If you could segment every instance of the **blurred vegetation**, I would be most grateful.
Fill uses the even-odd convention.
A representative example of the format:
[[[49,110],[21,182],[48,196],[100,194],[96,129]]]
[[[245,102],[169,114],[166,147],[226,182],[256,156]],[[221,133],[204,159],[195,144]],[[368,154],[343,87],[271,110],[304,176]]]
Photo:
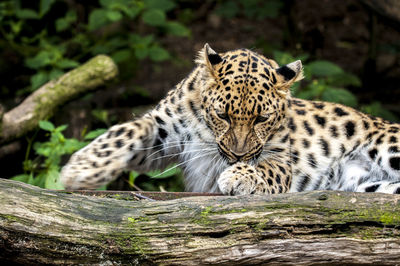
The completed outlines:
[[[85,1],[86,5],[79,5],[78,2],[49,0],[31,1],[9,0],[0,3],[0,32],[2,36],[0,47],[6,50],[21,61],[19,72],[29,77],[29,84],[22,86],[17,90],[18,95],[31,92],[50,80],[59,77],[67,70],[78,66],[89,58],[99,54],[108,54],[118,63],[123,77],[136,68],[139,61],[148,58],[155,62],[167,60],[172,56],[159,42],[157,37],[167,34],[185,37],[190,36],[190,30],[179,22],[168,19],[166,14],[177,5],[175,0],[145,0],[141,1],[121,0],[111,0]],[[131,29],[137,24],[154,29],[152,34],[144,34],[139,30]],[[1,93],[13,92],[3,84]]]
[[[47,132],[48,137],[48,141],[42,142],[33,142],[35,138],[28,139],[28,146],[23,164],[24,174],[19,175],[12,178],[14,180],[21,181],[30,184],[49,189],[63,189],[63,185],[60,183],[59,178],[61,157],[66,154],[71,154],[87,145],[92,140],[107,130],[103,129],[98,129],[85,134],[83,138],[86,141],[80,141],[76,139],[72,138],[71,139],[65,138],[62,132],[67,128],[67,125],[63,125],[56,127],[49,121],[39,121],[39,128]],[[35,153],[34,159],[30,159],[30,154],[33,146]]]
[[[157,66],[158,62],[176,60],[174,55],[162,43],[162,39],[174,36],[184,42],[192,37],[190,22],[205,19],[195,13],[204,5],[208,8],[207,13],[226,20],[243,19],[259,21],[280,18],[293,1],[275,0],[228,0],[210,1],[166,0],[88,0],[83,3],[73,0],[43,0],[37,1],[8,0],[0,2],[0,75],[2,82],[0,89],[0,97],[8,107],[12,107],[18,101],[48,81],[54,79],[98,54],[109,54],[119,66],[120,72],[119,82],[129,79],[132,75],[141,70],[140,63],[145,62]],[[361,104],[352,90],[363,86],[362,81],[357,75],[350,73],[338,65],[322,58],[317,58],[304,50],[287,46],[282,43],[274,44],[268,43],[262,36],[254,41],[255,47],[263,50],[265,55],[273,57],[279,64],[286,64],[298,59],[302,60],[304,66],[305,80],[293,86],[293,95],[300,98],[336,102],[360,109],[365,112],[398,122],[399,118],[376,101],[369,104]],[[40,121],[37,132],[27,137],[27,147],[21,175],[13,177],[13,179],[48,188],[62,188],[58,178],[63,156],[72,154],[105,130],[95,130],[88,133],[82,132],[81,139],[67,138],[62,134],[67,125],[57,126],[48,121]],[[144,174],[133,171],[125,174],[124,179],[131,189],[135,189],[179,191],[183,190],[182,172],[178,167],[172,166],[165,171],[155,171]],[[91,114],[106,127],[110,126],[114,121],[106,109],[92,109]],[[148,97],[150,92],[138,87],[130,97]],[[286,35],[294,31],[289,29],[284,29]],[[289,21],[285,27],[291,27]]]
[[[293,96],[304,99],[326,101],[340,103],[355,108],[359,109],[366,113],[376,116],[384,118],[391,121],[397,121],[398,117],[390,111],[385,109],[379,102],[373,102],[369,104],[359,104],[356,96],[347,88],[352,87],[361,87],[362,84],[360,78],[353,74],[345,71],[335,63],[323,60],[308,61],[309,55],[304,54],[294,57],[288,53],[279,51],[274,51],[273,54],[274,58],[278,63],[280,65],[287,64],[296,60],[302,60],[304,67],[304,81],[296,83],[292,87],[292,92]]]
[[[110,0],[88,1],[89,5],[79,5],[80,9],[74,9],[76,2],[51,0],[29,1],[10,0],[0,3],[0,32],[2,36],[0,43],[0,48],[7,50],[20,60],[19,73],[23,79],[29,78],[29,83],[25,81],[18,90],[12,90],[7,83],[3,83],[0,93],[2,97],[11,97],[15,95],[26,95],[50,80],[58,78],[68,70],[75,67],[97,54],[109,54],[119,66],[121,79],[128,76],[136,69],[140,61],[147,58],[154,62],[169,60],[172,56],[158,41],[159,36],[170,35],[185,37],[190,37],[190,30],[178,21],[168,19],[167,13],[176,7],[177,3],[173,0],[145,0],[141,1],[123,0]],[[13,177],[13,179],[46,188],[59,189],[63,187],[59,180],[60,162],[63,155],[72,153],[88,144],[90,142],[64,138],[62,132],[67,128],[66,124],[56,128],[51,122],[41,121],[37,127],[48,132],[49,140],[42,142],[34,142],[35,135],[28,140],[28,146],[23,164],[24,174]],[[165,173],[151,172],[148,176],[161,179],[178,174],[179,170],[174,171],[170,170]],[[108,122],[108,114],[106,110],[93,110],[93,115],[110,126]],[[95,130],[84,136],[85,140],[91,139],[104,130]],[[134,179],[140,175],[135,172],[131,172],[129,180],[133,187]],[[151,28],[143,31],[131,28],[139,24],[143,27]],[[35,155],[31,155],[31,147],[35,150]],[[159,189],[155,187],[147,185],[147,188]]]

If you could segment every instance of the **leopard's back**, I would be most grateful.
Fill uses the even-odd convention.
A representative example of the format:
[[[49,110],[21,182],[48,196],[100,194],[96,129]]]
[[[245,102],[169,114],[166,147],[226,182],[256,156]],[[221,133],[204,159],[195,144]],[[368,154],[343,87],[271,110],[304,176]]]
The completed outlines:
[[[317,190],[375,191],[388,192],[392,193],[397,191],[397,185],[392,185],[400,180],[400,156],[398,138],[400,130],[400,125],[364,114],[349,107],[333,103],[323,102],[315,102],[297,99],[293,99],[291,103],[289,123],[292,141],[291,157],[293,176],[293,184],[290,191]]]

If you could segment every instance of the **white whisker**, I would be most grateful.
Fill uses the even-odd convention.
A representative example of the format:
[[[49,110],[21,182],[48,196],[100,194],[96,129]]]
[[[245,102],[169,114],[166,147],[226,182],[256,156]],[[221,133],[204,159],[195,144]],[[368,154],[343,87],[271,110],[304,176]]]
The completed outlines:
[[[181,144],[189,144],[208,145],[215,145],[215,143],[209,142],[190,141],[171,141],[169,142],[147,147],[139,148],[135,148],[131,150],[134,151],[141,151],[154,149],[160,147],[166,147],[164,146],[171,147],[178,147],[183,145]],[[168,145],[170,144],[176,144],[174,145]]]
[[[161,152],[166,151],[166,150],[178,147],[182,147],[182,145],[180,144],[174,145],[170,145],[164,144],[165,146],[161,149],[159,149],[147,156],[147,158],[149,158],[154,155]],[[205,145],[206,146],[210,144],[208,144],[200,143],[196,142],[192,142],[199,146],[201,145]]]
[[[192,158],[175,165],[174,166],[167,169],[160,173],[153,177],[157,177],[169,171],[174,169],[191,161],[202,157],[207,156],[211,154],[211,152],[207,152],[209,153],[202,154],[198,156],[196,156]]]
[[[192,150],[184,151],[176,153],[173,153],[169,154],[154,158],[150,161],[158,160],[164,158],[166,158],[175,156],[182,155],[195,152],[206,151],[217,151],[217,149],[215,148],[211,149],[212,148],[208,149],[204,149]],[[149,156],[145,158],[147,158],[147,159],[151,156]],[[155,154],[154,152],[153,154]]]

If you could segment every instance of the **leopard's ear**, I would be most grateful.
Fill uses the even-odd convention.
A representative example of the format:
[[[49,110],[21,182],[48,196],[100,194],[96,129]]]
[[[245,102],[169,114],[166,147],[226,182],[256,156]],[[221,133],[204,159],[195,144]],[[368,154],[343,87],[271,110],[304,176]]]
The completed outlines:
[[[283,95],[282,96],[286,95],[290,87],[294,82],[302,80],[304,77],[302,64],[300,60],[298,60],[293,62],[275,69],[276,75],[277,73],[277,81],[276,85],[278,93]]]
[[[206,43],[203,48],[204,49],[200,50],[198,58],[196,59],[196,63],[199,65],[205,65],[206,67],[213,76],[214,74],[215,66],[223,62],[223,60],[219,54],[217,53]]]

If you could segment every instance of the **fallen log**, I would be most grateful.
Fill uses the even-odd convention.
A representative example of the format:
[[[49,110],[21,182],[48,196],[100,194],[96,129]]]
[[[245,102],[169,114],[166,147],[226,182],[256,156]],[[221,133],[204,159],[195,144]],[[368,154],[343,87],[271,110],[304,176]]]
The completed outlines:
[[[393,265],[400,262],[400,196],[375,193],[358,193],[325,191],[257,196],[210,196],[185,198],[163,201],[128,201],[125,197],[103,198],[75,194],[68,192],[45,190],[18,182],[1,179],[0,184],[0,260],[25,264],[93,264],[188,265],[211,264],[231,265],[266,264],[292,265],[319,264],[366,264]]]
[[[103,55],[98,55],[79,67],[65,74],[56,80],[52,80],[44,85],[29,96],[19,105],[8,112],[4,112],[0,106],[0,144],[9,142],[20,137],[29,131],[37,127],[39,120],[45,120],[52,116],[55,111],[58,107],[82,93],[93,89],[116,77],[118,73],[117,67],[110,57]]]

